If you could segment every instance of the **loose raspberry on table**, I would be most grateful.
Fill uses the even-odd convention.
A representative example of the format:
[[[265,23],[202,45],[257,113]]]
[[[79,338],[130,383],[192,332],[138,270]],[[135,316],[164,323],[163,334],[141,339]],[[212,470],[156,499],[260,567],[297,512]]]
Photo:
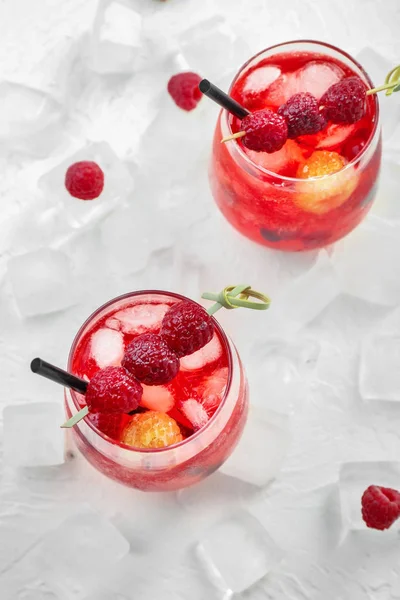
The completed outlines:
[[[356,76],[352,76],[343,79],[329,88],[322,97],[319,103],[321,111],[326,118],[334,123],[349,124],[357,122],[364,116],[366,108],[366,87],[362,81]]]
[[[242,139],[245,146],[249,149],[258,152],[272,153],[281,149],[287,140],[288,134],[288,128],[285,119],[281,116],[268,109],[256,111],[245,117],[241,122],[241,130],[247,132]]]
[[[139,448],[161,448],[173,445],[182,441],[183,437],[179,427],[175,420],[171,417],[164,413],[155,411],[148,411],[143,413],[134,415],[121,434],[121,441],[128,445]]]
[[[400,516],[400,493],[394,489],[371,485],[367,488],[363,494],[361,502],[362,508],[362,517],[368,527],[380,530],[388,529]]]
[[[302,135],[315,134],[325,128],[327,121],[320,111],[317,99],[309,93],[299,93],[294,95],[284,104],[279,107],[278,112],[286,121],[288,129],[288,138],[293,139]]]
[[[112,438],[118,440],[121,432],[123,416],[119,413],[106,414],[97,412],[99,413],[89,413],[88,418],[92,423],[95,427],[103,433]]]
[[[130,343],[125,352],[122,362],[122,366],[132,375],[141,382],[147,385],[162,385],[171,381],[178,374],[180,365],[178,356],[170,348],[160,335],[149,333],[139,335]]]
[[[87,405],[90,412],[111,413],[127,413],[137,408],[140,402],[143,391],[139,382],[122,367],[107,367],[98,371],[89,382],[85,396]]]
[[[72,164],[67,170],[65,178],[65,186],[70,195],[82,200],[92,200],[100,196],[104,187],[104,173],[97,163],[90,161],[82,161]]]
[[[162,337],[171,349],[180,357],[192,354],[203,347],[212,339],[214,331],[214,326],[211,318],[203,307],[191,301],[182,301],[173,305],[164,316],[161,327],[160,333]]]
[[[194,109],[202,98],[202,94],[198,86],[201,80],[201,77],[195,73],[191,72],[184,72],[175,75],[170,78],[167,88],[169,93],[177,106],[186,111],[190,111]]]

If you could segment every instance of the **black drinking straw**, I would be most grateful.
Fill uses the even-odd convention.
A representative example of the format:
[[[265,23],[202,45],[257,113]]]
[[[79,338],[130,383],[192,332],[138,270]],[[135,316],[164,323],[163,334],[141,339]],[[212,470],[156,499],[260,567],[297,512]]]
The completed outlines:
[[[63,386],[74,390],[82,394],[86,393],[88,382],[69,373],[39,358],[32,359],[31,365],[30,365],[32,372],[40,375]]]
[[[88,385],[88,382],[69,373],[39,358],[32,359],[31,366],[31,371],[42,376],[65,387],[72,389],[82,394],[86,393]],[[65,428],[69,428],[73,426],[86,416],[89,411],[88,406],[84,406],[81,410],[69,419],[60,427]]]
[[[251,113],[232,98],[220,89],[206,79],[203,79],[199,84],[199,88],[202,93],[211,99],[232,114],[238,118],[242,119]]]

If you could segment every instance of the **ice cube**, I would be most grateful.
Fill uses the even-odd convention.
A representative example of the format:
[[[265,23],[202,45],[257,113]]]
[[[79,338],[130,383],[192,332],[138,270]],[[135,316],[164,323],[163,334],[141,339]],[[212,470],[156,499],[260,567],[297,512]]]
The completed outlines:
[[[325,63],[321,61],[312,61],[307,64],[296,72],[296,75],[298,87],[298,92],[308,92],[315,96],[319,100],[330,86],[341,80],[344,76],[343,70],[338,66],[331,63]]]
[[[335,245],[332,257],[332,262],[339,278],[342,291],[370,302],[390,306],[394,306],[400,302],[400,281],[398,264],[394,257],[400,255],[400,226],[370,215],[352,234],[342,240]]]
[[[340,144],[343,144],[353,133],[357,127],[357,126],[353,124],[345,125],[330,123],[326,129],[324,130],[323,135],[319,135],[319,140],[317,143],[316,148],[320,150],[325,149],[329,149],[334,148]],[[311,138],[314,136],[308,136]],[[307,141],[305,138],[305,144]]]
[[[170,307],[166,304],[138,304],[117,312],[105,322],[108,327],[119,328],[126,334],[135,335],[152,332],[158,332],[161,326],[162,319],[167,311]]]
[[[257,94],[264,91],[271,84],[280,76],[281,72],[279,68],[275,66],[265,66],[257,69],[248,75],[245,84],[243,88],[243,92],[245,95],[250,94]]]
[[[295,279],[276,293],[268,313],[269,332],[271,336],[275,334],[284,335],[296,332],[317,317],[340,293],[339,282],[326,250],[321,250],[318,255],[316,262],[309,270]]]
[[[146,266],[152,254],[158,250],[170,247],[173,243],[173,234],[164,219],[164,215],[161,210],[155,219],[148,207],[141,209],[140,205],[116,211],[108,216],[101,225],[101,235],[102,243],[107,252],[108,258],[113,268],[124,274],[140,271]]]
[[[200,429],[205,425],[206,425],[210,418],[205,409],[200,402],[193,398],[189,398],[181,403],[180,409],[192,425],[194,430],[196,431]]]
[[[139,60],[142,41],[142,31],[143,27],[141,15],[132,7],[128,1],[120,0],[109,0],[101,3],[96,17],[90,45],[89,67],[101,74],[132,73]]]
[[[360,392],[363,398],[370,400],[381,400],[400,401],[400,335],[383,335],[371,334],[364,339],[362,347],[359,377]]]
[[[184,370],[198,370],[216,361],[222,354],[222,347],[217,334],[215,333],[211,341],[199,350],[190,355],[183,357],[180,361],[181,368]]]
[[[58,311],[67,308],[76,302],[76,295],[71,266],[67,256],[56,250],[42,248],[36,251],[10,258],[7,265],[8,275],[16,303],[22,316],[31,316]]]
[[[214,526],[197,546],[197,552],[200,559],[206,566],[211,574],[217,572],[225,584],[226,590],[232,593],[241,593],[265,576],[281,562],[283,554],[259,521],[247,512],[243,510]]]
[[[56,145],[60,140],[60,135],[53,135],[59,125],[63,113],[62,108],[53,98],[39,90],[4,80],[0,85],[0,146],[5,145],[8,150],[13,149],[24,151],[41,156],[47,155]]]
[[[358,61],[365,69],[372,79],[374,86],[379,86],[383,84],[386,76],[393,67],[393,63],[370,47],[366,47],[355,57]],[[392,97],[388,97],[383,93],[379,93],[380,120],[382,125],[384,141],[389,140],[395,132],[396,126],[399,122],[400,118],[400,106],[398,102],[394,102]]]
[[[284,173],[290,168],[294,168],[299,163],[304,161],[303,153],[297,143],[288,139],[282,149],[276,152],[269,154],[265,152],[257,152],[246,149],[246,153],[251,159],[255,163],[266,169],[275,173]]]
[[[288,423],[287,417],[261,407],[250,405],[249,414],[242,437],[233,453],[220,468],[220,472],[260,487],[264,486],[277,476],[286,457],[291,438]]]
[[[167,413],[174,407],[175,399],[171,391],[165,386],[158,385],[156,386],[147,386],[142,383],[143,393],[140,403],[143,406],[151,410]]]
[[[104,368],[108,366],[119,366],[123,357],[124,351],[124,342],[122,333],[118,331],[104,327],[93,333],[90,342],[90,352],[99,367]]]
[[[39,186],[47,197],[49,204],[53,204],[57,202],[63,206],[66,214],[72,226],[80,227],[89,223],[93,223],[106,215],[114,209],[116,205],[123,205],[133,188],[133,179],[127,167],[115,154],[109,145],[105,142],[96,142],[87,144],[74,154],[69,156],[47,173],[43,175],[39,181]],[[65,177],[68,167],[79,161],[92,161],[97,163],[104,172],[104,188],[100,196],[93,200],[84,201],[71,196],[65,188]]]
[[[64,435],[60,427],[64,420],[64,412],[61,404],[45,402],[41,403],[29,403],[6,406],[3,411],[4,427],[4,450],[5,462],[14,466],[31,467],[58,465],[64,463]]]
[[[339,487],[342,521],[344,533],[350,530],[355,530],[366,529],[366,525],[362,519],[361,506],[361,499],[364,491],[371,485],[381,486],[398,489],[400,478],[400,463],[396,462],[378,462],[352,462],[344,463],[341,467],[339,477]],[[399,528],[399,522],[391,527]]]
[[[216,369],[213,374],[205,378],[205,380],[198,386],[194,390],[195,395],[210,416],[213,414],[218,407],[224,394],[228,378],[228,368],[224,368]]]
[[[98,583],[102,573],[109,572],[129,551],[129,543],[114,526],[111,522],[87,507],[83,507],[80,511],[67,519],[57,528],[45,536],[43,540],[34,550],[33,559],[44,581],[49,584],[55,589],[63,592],[66,597],[82,598],[94,588]]]
[[[183,56],[187,62],[191,70],[197,72],[202,76],[214,81],[220,82],[227,73],[237,69],[241,63],[246,58],[243,46],[225,19],[221,16],[217,15],[199,23],[188,29],[178,37],[178,44],[180,45]]]
[[[288,414],[300,410],[308,391],[319,353],[320,348],[318,343],[311,339],[291,341],[273,339],[271,340],[263,340],[253,345],[250,358],[247,362],[247,372],[251,394],[251,403],[263,408],[273,409],[282,414]]]

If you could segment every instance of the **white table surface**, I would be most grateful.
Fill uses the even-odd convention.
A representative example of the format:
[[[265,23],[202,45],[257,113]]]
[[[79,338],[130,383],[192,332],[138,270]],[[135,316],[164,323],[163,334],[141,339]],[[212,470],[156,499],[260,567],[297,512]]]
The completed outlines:
[[[279,567],[242,596],[249,600],[391,599],[400,597],[399,536],[366,531],[350,534],[341,544],[337,492],[340,463],[360,460],[400,460],[400,408],[397,403],[368,403],[361,400],[357,383],[360,341],[395,307],[379,306],[341,293],[304,328],[281,342],[285,348],[316,349],[309,370],[302,369],[299,377],[308,377],[289,411],[292,442],[282,470],[268,487],[246,495],[246,504],[284,550],[285,558]],[[0,507],[0,597],[5,600],[53,600],[59,596],[27,586],[21,560],[44,532],[58,524],[84,501],[112,521],[131,543],[132,575],[105,598],[112,600],[155,598],[217,600],[222,594],[208,587],[205,574],[186,560],[190,548],[234,503],[234,498],[222,505],[219,486],[224,479],[217,475],[213,485],[191,491],[195,510],[188,510],[176,494],[148,494],[126,489],[98,474],[78,456],[70,458],[66,471],[18,472],[2,464]],[[73,257],[80,280],[85,272],[85,291],[76,307],[52,315],[22,320],[16,310],[6,273],[6,257],[22,251],[13,234],[16,222],[37,198],[37,178],[69,151],[61,148],[44,161],[2,148],[0,156],[1,179],[0,254],[1,293],[0,300],[1,391],[0,408],[21,401],[62,401],[62,391],[29,372],[29,361],[35,354],[64,366],[72,337],[86,316],[105,300],[132,289],[172,287],[177,291],[191,295],[197,286],[171,262],[180,245],[169,254],[153,256],[147,269],[122,277],[104,264],[95,230],[78,236]],[[368,45],[397,65],[400,55],[400,6],[397,0],[287,0],[281,3],[270,0],[135,0],[131,4],[148,14],[160,36],[170,37],[218,12],[248,45],[251,54],[272,44],[298,38],[313,38],[334,44],[355,55]],[[3,0],[0,4],[0,77],[47,90],[63,101],[66,92],[60,83],[70,50],[80,48],[92,26],[96,8],[95,0]],[[66,131],[72,135],[71,148],[81,145],[87,140],[106,140],[133,171],[141,141],[136,132],[143,130],[143,117],[156,92],[150,81],[139,93],[140,111],[135,104],[136,77],[116,81],[93,77],[86,88],[74,86],[67,107]],[[237,280],[247,279],[273,296],[295,276],[300,275],[315,261],[315,253],[301,256],[284,256],[240,240],[222,220],[208,197],[204,215],[194,219],[193,232],[200,238],[216,228],[225,237],[223,247],[232,257],[217,258],[202,271],[201,282],[216,290],[235,281],[226,281],[226,271],[237,270]],[[264,386],[253,355],[269,345],[258,336],[256,319],[242,316],[249,329],[239,327],[240,314],[221,318],[236,343],[249,372],[251,397],[263,400]],[[270,369],[266,407],[285,412],[273,399],[286,395],[282,371]],[[400,145],[395,135],[384,147],[384,156],[397,160]],[[199,159],[203,182],[206,177],[206,162]],[[142,190],[151,188],[151,182],[141,182]],[[249,263],[236,257],[243,252]],[[295,397],[296,382],[289,391]]]

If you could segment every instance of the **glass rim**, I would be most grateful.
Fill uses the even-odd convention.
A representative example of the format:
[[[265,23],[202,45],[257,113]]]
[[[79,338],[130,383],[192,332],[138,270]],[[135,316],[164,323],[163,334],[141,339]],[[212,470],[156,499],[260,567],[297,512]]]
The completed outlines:
[[[97,429],[87,417],[84,418],[85,424],[91,428],[93,432],[105,441],[110,444],[131,452],[148,454],[152,454],[166,452],[177,449],[197,439],[208,429],[222,409],[225,404],[231,389],[232,380],[233,360],[229,340],[222,327],[213,315],[212,318],[214,326],[217,330],[221,340],[223,348],[227,355],[228,359],[228,378],[224,394],[216,411],[205,425],[187,438],[178,443],[168,446],[160,448],[140,448],[128,445],[113,439]],[[75,335],[68,356],[68,364],[67,368],[71,373],[72,360],[81,336],[86,328],[97,315],[107,308],[120,301],[126,299],[144,295],[160,295],[169,296],[181,300],[189,300],[201,306],[198,302],[178,293],[154,289],[150,290],[141,290],[127,293],[117,296],[101,305],[88,316]],[[79,403],[76,396],[77,392],[71,389],[65,391],[70,393],[75,408],[79,411],[82,407]]]
[[[263,167],[252,160],[243,150],[238,142],[234,140],[235,147],[241,158],[253,168],[257,171],[277,180],[289,182],[301,182],[306,183],[318,180],[322,180],[344,172],[351,168],[361,160],[369,149],[379,130],[380,118],[379,103],[377,95],[375,93],[375,113],[376,117],[374,125],[369,138],[361,152],[349,162],[340,170],[330,174],[318,177],[312,177],[305,179],[280,175]],[[241,66],[235,75],[229,87],[228,94],[230,95],[234,85],[247,66],[253,61],[266,52],[295,44],[312,44],[331,49],[345,57],[355,65],[361,71],[371,88],[375,86],[364,68],[358,61],[345,51],[329,43],[321,41],[309,39],[298,39],[285,42],[278,43],[263,49],[252,56]],[[233,134],[229,120],[230,113],[225,109],[221,109],[224,114],[225,122],[228,128],[230,134]]]

